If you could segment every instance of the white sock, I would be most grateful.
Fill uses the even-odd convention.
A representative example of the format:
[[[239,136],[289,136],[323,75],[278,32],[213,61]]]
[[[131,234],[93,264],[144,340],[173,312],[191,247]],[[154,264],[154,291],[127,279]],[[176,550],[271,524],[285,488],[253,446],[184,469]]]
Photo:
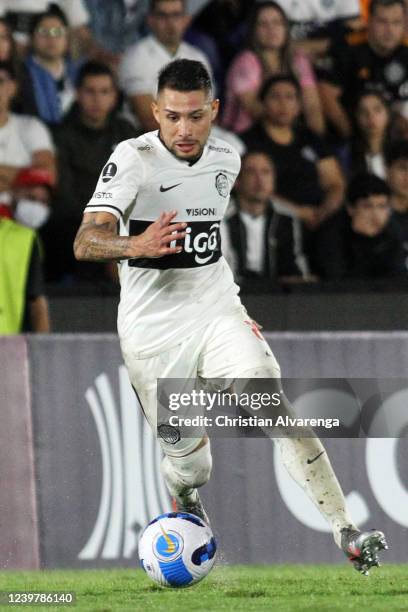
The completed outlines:
[[[336,544],[341,548],[341,529],[346,528],[357,529],[348,512],[344,495],[323,445],[316,436],[296,438],[288,436],[284,438],[273,438],[274,442],[279,446],[283,462],[290,475],[305,492],[331,526]],[[280,372],[276,368],[276,362],[266,360],[265,365],[245,371],[240,375],[240,379],[251,379],[262,378],[269,379],[271,385],[277,391],[281,391]],[[281,395],[281,403],[278,414],[287,414],[294,416],[293,411],[285,395]],[[310,435],[312,431],[305,427],[305,434]],[[270,435],[267,428],[264,428],[265,434]],[[316,460],[308,464],[307,460]]]
[[[322,444],[317,437],[309,438],[278,438],[273,441],[279,446],[284,465],[291,476],[302,488],[331,526],[336,544],[341,548],[341,529],[346,528],[357,529],[349,515],[343,493],[326,452]],[[306,461],[316,459],[310,465]]]
[[[210,476],[212,461],[210,444],[206,443],[198,449],[185,456],[178,457],[166,455],[163,460],[161,466],[163,476],[170,494],[174,497],[179,498],[191,498],[195,499],[197,496],[196,488],[201,486],[207,482]]]

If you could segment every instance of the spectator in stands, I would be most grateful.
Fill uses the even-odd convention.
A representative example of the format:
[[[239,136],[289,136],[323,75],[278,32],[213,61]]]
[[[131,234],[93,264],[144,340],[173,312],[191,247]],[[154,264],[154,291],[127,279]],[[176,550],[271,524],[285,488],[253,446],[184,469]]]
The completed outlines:
[[[384,153],[389,144],[390,138],[391,116],[389,106],[381,93],[377,92],[364,92],[358,97],[354,117],[354,127],[348,160],[348,174],[352,175],[365,171],[386,179],[386,167]]]
[[[18,81],[21,69],[21,61],[18,55],[15,42],[13,38],[11,29],[5,18],[0,17],[0,62],[11,62]],[[19,111],[21,106],[18,100],[19,95],[19,91],[17,91],[17,96],[14,98],[12,106],[13,110]]]
[[[118,91],[114,75],[108,66],[95,62],[88,62],[81,67],[77,82],[77,102],[55,132],[55,139],[58,156],[59,182],[55,205],[55,214],[45,229],[44,236],[47,258],[47,273],[51,280],[59,280],[64,276],[80,275],[89,271],[93,273],[102,271],[103,266],[78,264],[74,258],[72,248],[74,238],[82,218],[84,205],[89,201],[100,173],[111,152],[120,141],[137,136],[137,132],[131,124],[117,115],[117,107]],[[100,199],[105,196],[101,192]]]
[[[207,59],[201,51],[189,44],[182,41],[183,35],[190,22],[190,17],[185,13],[185,0],[151,0],[147,21],[152,33],[129,48],[125,53],[119,69],[121,85],[127,95],[133,111],[144,131],[157,129],[157,124],[152,115],[151,104],[156,94],[158,73],[162,67],[172,60],[181,58],[202,61],[211,72]]]
[[[73,103],[75,96],[75,81],[78,69],[78,65],[70,59],[68,52],[68,32],[66,19],[61,15],[50,11],[36,15],[31,21],[31,52],[24,61],[25,71],[21,87],[22,96],[23,112],[36,115],[49,125],[54,126],[61,122],[64,115]]]
[[[391,197],[390,201],[393,212],[393,218],[397,224],[400,232],[403,243],[405,261],[405,265],[408,270],[408,140],[403,140],[391,144],[386,153],[386,158],[388,173],[388,181],[391,192]]]
[[[38,230],[45,224],[51,214],[53,189],[55,188],[54,178],[51,173],[47,170],[36,168],[24,168],[17,175],[13,185],[12,193],[14,213],[14,220],[25,226]]]
[[[249,48],[241,52],[231,64],[226,79],[226,92],[225,109],[222,122],[224,126],[238,133],[243,132],[251,127],[254,122],[262,116],[263,107],[259,100],[258,95],[262,85],[268,77],[278,74],[292,74],[300,84],[305,122],[311,130],[322,135],[324,131],[324,120],[317,86],[311,63],[302,52],[293,50],[290,39],[289,24],[284,12],[276,2],[268,1],[255,6],[249,26]]]
[[[111,54],[113,62],[118,64],[123,53],[129,46],[135,43],[140,39],[142,27],[149,7],[149,0],[110,0],[85,0],[88,11],[90,15],[90,21],[89,26],[96,40],[102,46]]]
[[[97,47],[97,43],[93,40],[91,32],[88,26],[89,19],[89,15],[83,0],[0,0],[0,16],[6,18],[13,32],[13,35],[19,49],[20,55],[24,55],[30,42],[30,34],[32,26],[32,22],[38,14],[52,10],[60,15],[66,16],[70,31],[70,39],[73,47],[84,53],[93,52]]]
[[[320,266],[320,274],[323,278],[330,279],[356,278],[361,279],[386,278],[405,275],[402,243],[398,230],[391,217],[390,189],[384,180],[372,174],[365,173],[354,176],[349,185],[347,195],[347,207],[327,221],[319,236]]]
[[[223,83],[226,71],[234,56],[242,49],[246,33],[246,28],[252,9],[252,3],[242,0],[214,0],[206,2],[206,1],[196,3],[201,5],[198,12],[194,17],[191,28],[187,31],[187,37],[190,36],[191,29],[195,32],[202,33],[210,37],[216,46],[219,62],[219,79],[221,83],[220,92],[223,93],[224,89]],[[192,2],[188,1],[188,9],[190,13]]]
[[[195,2],[198,12],[194,17],[191,26],[187,31],[186,39],[194,44],[200,43],[200,36],[207,37],[206,46],[201,48],[210,59],[219,88],[222,98],[224,90],[224,83],[226,71],[235,55],[242,50],[244,44],[248,20],[252,10],[252,3],[245,0],[213,0],[210,1]],[[188,10],[191,14],[194,2],[188,1]]]
[[[14,61],[15,56],[16,54],[14,41],[10,27],[6,19],[0,17],[0,61]]]
[[[342,37],[346,31],[362,27],[359,0],[331,0],[327,1],[319,0],[276,0],[285,11],[291,24],[291,34],[298,47],[302,48],[308,55],[314,58],[322,57],[326,54],[333,39]]]
[[[50,331],[50,324],[47,301],[45,296],[40,251],[37,238],[34,230],[23,226],[9,218],[6,218],[0,214],[0,335],[16,334],[26,331],[45,333]]]
[[[260,93],[260,99],[264,106],[264,118],[242,136],[248,150],[264,150],[272,159],[276,168],[277,194],[291,203],[296,213],[307,225],[310,229],[314,229],[326,218],[337,210],[342,204],[344,196],[344,181],[339,165],[319,137],[307,130],[297,126],[297,121],[301,112],[301,95],[299,85],[293,77],[283,75],[270,78],[264,85]]]
[[[364,89],[383,93],[392,104],[394,110],[398,110],[401,103],[408,100],[408,48],[404,45],[406,8],[405,0],[372,0],[367,33],[351,34],[346,44],[334,45],[331,51],[331,69],[322,75],[321,92],[325,112],[332,127],[341,138],[350,138],[352,129],[350,114],[350,109],[354,108],[357,97]]]
[[[277,281],[279,277],[287,277],[306,278],[309,273],[308,263],[302,247],[302,230],[300,221],[292,214],[274,200],[275,173],[272,161],[265,153],[254,151],[244,155],[240,174],[235,185],[235,195],[231,202],[232,212],[222,224],[223,253],[233,270],[235,276],[241,281],[264,279],[265,291],[271,286],[271,281]]]
[[[54,149],[48,129],[37,118],[26,116],[17,115],[9,111],[17,89],[16,78],[13,65],[8,62],[0,62],[0,201],[4,204],[4,198],[9,198],[9,193],[16,176],[22,167],[32,167],[47,170],[55,178],[55,166]]]

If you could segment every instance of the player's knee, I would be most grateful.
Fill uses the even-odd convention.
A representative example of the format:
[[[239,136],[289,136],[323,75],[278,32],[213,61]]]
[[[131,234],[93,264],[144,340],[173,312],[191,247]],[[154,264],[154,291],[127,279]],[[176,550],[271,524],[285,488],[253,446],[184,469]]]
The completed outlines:
[[[197,488],[207,483],[210,477],[212,466],[212,460],[210,444],[206,443],[197,450],[185,456],[179,457],[175,457],[167,455],[162,462],[162,469],[163,475],[170,489]]]

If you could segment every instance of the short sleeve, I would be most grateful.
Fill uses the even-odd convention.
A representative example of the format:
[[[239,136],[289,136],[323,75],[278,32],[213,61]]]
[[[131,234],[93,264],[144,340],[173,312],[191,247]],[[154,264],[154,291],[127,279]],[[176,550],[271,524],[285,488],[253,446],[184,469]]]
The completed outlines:
[[[125,214],[130,205],[134,203],[139,188],[144,179],[145,173],[143,161],[134,143],[136,140],[132,139],[120,143],[112,154],[102,170],[94,193],[86,207],[84,212],[108,212],[119,218]]]
[[[244,51],[234,60],[227,76],[227,84],[231,92],[237,95],[248,92],[257,91],[262,83],[262,67],[256,55],[250,51]]]
[[[149,94],[155,95],[157,78],[157,75],[151,67],[151,63],[144,52],[143,48],[137,44],[131,47],[125,52],[119,67],[119,78],[120,86],[128,96]]]
[[[47,150],[53,152],[55,150],[50,131],[44,123],[35,117],[26,117],[21,126],[22,132],[21,136],[23,141],[27,146],[31,154],[32,154],[38,151]]]

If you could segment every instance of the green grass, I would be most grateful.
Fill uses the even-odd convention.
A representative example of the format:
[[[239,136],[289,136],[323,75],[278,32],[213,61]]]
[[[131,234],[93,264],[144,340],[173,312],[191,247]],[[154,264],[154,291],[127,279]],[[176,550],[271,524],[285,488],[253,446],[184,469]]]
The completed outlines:
[[[299,612],[363,610],[386,612],[397,610],[408,611],[408,565],[391,565],[373,569],[369,578],[361,576],[350,566],[300,566],[219,566],[201,583],[194,587],[180,590],[165,589],[155,586],[141,570],[108,570],[13,572],[4,571],[0,573],[0,591],[75,591],[77,599],[76,604],[69,606],[0,606],[1,610],[13,609],[43,611],[66,611],[119,612],[130,611],[157,612],[224,611],[250,611]]]

